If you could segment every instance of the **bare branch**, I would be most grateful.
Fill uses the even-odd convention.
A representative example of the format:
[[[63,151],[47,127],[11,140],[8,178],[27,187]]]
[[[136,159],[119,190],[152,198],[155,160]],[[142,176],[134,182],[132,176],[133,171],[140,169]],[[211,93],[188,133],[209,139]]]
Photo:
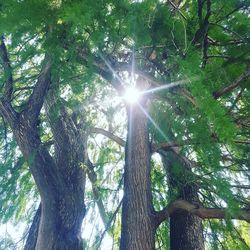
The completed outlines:
[[[208,41],[208,30],[209,22],[209,18],[211,15],[211,1],[209,0],[207,0],[207,13],[204,19],[204,29],[203,27],[204,31],[204,35],[202,44],[203,46],[203,66],[205,66],[207,62],[208,57],[207,53],[209,44]]]
[[[231,187],[242,189],[250,189],[250,185],[231,185]]]
[[[182,13],[178,6],[175,5],[175,3],[169,0],[166,2],[169,2],[172,7],[176,10],[177,10],[177,11],[183,18],[183,19],[187,20],[186,16]]]
[[[200,142],[196,142],[191,140],[187,140],[180,143],[174,142],[166,142],[157,144],[153,144],[151,148],[152,150],[152,152],[158,152],[160,150],[166,150],[164,151],[172,150],[172,148],[179,147],[187,145],[197,145],[202,143]],[[233,140],[234,143],[239,144],[250,144],[250,141],[248,140]],[[215,138],[211,138],[211,143],[223,143],[215,140],[212,140]]]
[[[83,49],[78,49],[77,52],[77,58],[79,62],[84,64],[87,67],[91,67],[95,69],[95,72],[112,85],[120,95],[124,92],[124,89],[120,81],[119,82],[119,77],[117,76],[115,71],[117,70],[118,66],[113,65],[113,64],[100,53],[99,52],[99,57],[96,56],[92,57],[93,62],[92,65],[89,65],[89,57],[91,53],[85,48]]]
[[[243,92],[245,91],[245,87],[242,87],[240,91],[232,104],[228,112],[229,113],[237,106],[237,102],[239,101],[242,96]]]
[[[244,40],[244,37],[243,37],[239,34],[233,30],[232,30],[225,26],[221,25],[220,24],[211,22],[210,25],[219,27],[220,28],[232,34],[240,39],[240,40]]]
[[[191,144],[191,145],[195,143],[191,142],[184,143],[186,142],[181,143],[173,142],[169,142],[165,143],[153,144],[151,148],[152,150],[152,152],[159,152],[157,151],[162,150],[166,151],[171,150],[172,147],[179,147],[184,145]]]
[[[240,144],[249,144],[250,146],[250,141],[234,140],[235,143]]]
[[[214,58],[219,58],[226,59],[230,59],[231,57],[227,55],[222,55],[218,54],[220,55],[207,55],[207,59]]]
[[[250,223],[250,211],[245,209],[241,209],[240,211],[231,213],[225,208],[210,208],[202,207],[198,205],[195,205],[187,201],[183,200],[176,200],[176,201],[172,203],[159,212],[156,213],[157,222],[157,226],[158,225],[169,217],[177,210],[181,209],[198,216],[203,219],[223,219],[228,218],[240,220],[244,220]]]
[[[237,87],[242,83],[243,83],[243,81],[249,77],[250,73],[250,68],[249,68],[242,74],[241,74],[239,78],[231,84],[224,87],[219,90],[214,92],[213,95],[215,99],[216,97],[216,99],[227,93],[231,91]]]
[[[91,128],[90,131],[92,133],[101,134],[116,142],[118,144],[123,147],[125,147],[126,141],[121,138],[106,130],[101,128],[99,128],[93,127],[95,128]]]
[[[215,22],[218,23],[226,19],[231,15],[236,12],[242,9],[247,9],[247,6],[245,6],[241,4],[227,14]]]

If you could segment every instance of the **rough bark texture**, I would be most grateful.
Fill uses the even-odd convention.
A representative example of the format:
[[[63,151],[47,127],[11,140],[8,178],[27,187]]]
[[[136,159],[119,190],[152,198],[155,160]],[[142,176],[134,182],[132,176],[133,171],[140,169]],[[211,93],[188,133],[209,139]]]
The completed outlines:
[[[202,223],[202,219],[199,217],[181,209],[177,209],[170,217],[170,250],[205,250],[204,243]],[[199,201],[197,190],[197,186],[194,184],[186,184],[187,175],[191,173],[190,167],[181,162],[179,158],[172,152],[166,153],[162,156],[164,165],[168,174],[169,179],[169,183],[170,195],[174,195],[172,190],[177,190],[177,198],[189,201],[198,205]],[[175,170],[179,167],[179,171]],[[178,180],[178,182],[175,181]]]
[[[202,219],[199,217],[182,210],[176,210],[170,217],[170,250],[191,250],[189,249],[197,250],[205,250],[204,243],[202,224]],[[196,190],[192,187],[184,187],[183,192],[185,195],[185,199],[191,201],[197,200],[197,194]]]
[[[36,212],[32,222],[31,226],[29,230],[28,236],[24,247],[24,250],[33,250],[35,249],[37,240],[39,227],[41,215],[41,204],[40,204]]]
[[[128,133],[126,149],[125,169],[124,178],[124,194],[122,210],[122,227],[120,247],[121,250],[150,250],[154,249],[154,242],[155,226],[153,221],[154,215],[152,204],[152,200],[150,180],[150,156],[147,117],[142,109],[146,109],[146,101],[141,99],[138,103],[128,108],[128,117],[129,122],[128,129]],[[143,79],[139,79],[137,84],[142,84]]]
[[[121,250],[150,250],[154,249],[154,242],[155,226],[153,220],[153,212],[151,191],[150,182],[150,156],[148,130],[147,118],[142,110],[145,106],[142,99],[140,103],[129,107],[129,121],[127,142],[126,149],[126,157],[124,179],[124,195],[122,209],[122,227],[120,247]]]
[[[0,113],[12,129],[14,137],[25,159],[29,165],[30,171],[34,179],[41,197],[41,214],[40,221],[34,222],[34,224],[26,245],[28,249],[34,249],[38,250],[67,249],[82,250],[81,241],[81,226],[85,213],[84,199],[85,177],[85,173],[79,164],[84,161],[84,144],[79,142],[83,141],[81,135],[80,130],[76,128],[71,118],[64,109],[55,110],[55,104],[61,104],[54,99],[54,103],[49,102],[50,108],[49,115],[53,114],[57,114],[56,120],[51,122],[52,131],[54,136],[55,144],[55,157],[52,157],[41,141],[39,135],[38,120],[41,109],[51,81],[51,63],[49,59],[45,57],[45,61],[42,69],[35,86],[26,106],[22,112],[18,113],[12,107],[11,102],[12,78],[8,77],[5,86],[4,96],[0,98]],[[6,49],[2,42],[0,49],[4,55],[7,54]],[[8,61],[5,62],[6,69],[10,73]],[[2,56],[2,60],[6,60],[6,56]],[[39,230],[37,227],[39,222]]]
[[[67,148],[69,154],[65,155],[61,162],[53,159],[41,142],[35,130],[29,126],[29,119],[21,114],[19,121],[19,125],[14,130],[14,135],[21,150],[26,159],[29,163],[30,169],[38,188],[41,198],[42,210],[37,240],[35,249],[81,249],[81,239],[80,235],[81,231],[81,224],[85,213],[84,202],[84,193],[85,175],[82,170],[78,167],[78,160],[73,149],[69,150],[69,144],[61,144],[61,148]]]

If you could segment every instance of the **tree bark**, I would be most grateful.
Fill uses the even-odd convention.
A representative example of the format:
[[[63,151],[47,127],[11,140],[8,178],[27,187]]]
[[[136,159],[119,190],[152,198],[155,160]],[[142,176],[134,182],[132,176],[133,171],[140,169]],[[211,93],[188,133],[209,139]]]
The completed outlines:
[[[39,134],[38,123],[39,115],[51,82],[51,61],[46,57],[40,74],[39,74],[36,84],[25,108],[18,114],[11,105],[12,78],[8,77],[5,86],[4,96],[0,98],[0,113],[12,129],[14,137],[25,159],[28,163],[31,173],[34,179],[41,197],[41,214],[40,221],[35,223],[31,230],[34,230],[30,244],[35,245],[35,250],[69,249],[82,250],[81,241],[81,226],[85,213],[84,199],[85,177],[85,173],[79,164],[83,161],[84,149],[83,143],[78,143],[82,139],[69,116],[64,111],[63,116],[51,125],[58,125],[57,130],[54,129],[54,137],[57,144],[55,147],[55,157],[52,157],[41,141]],[[6,47],[1,45],[0,50],[6,53]],[[39,222],[39,228],[37,234],[37,226]],[[5,64],[7,69],[9,64]]]
[[[68,154],[64,156],[64,164],[60,162],[62,165],[58,165],[59,162],[55,161],[50,155],[46,149],[42,144],[37,134],[36,130],[29,127],[29,119],[21,114],[19,121],[19,125],[14,130],[14,134],[20,149],[28,162],[33,176],[37,185],[41,198],[41,202],[42,206],[41,211],[41,215],[38,234],[36,244],[36,250],[51,249],[82,249],[81,244],[81,226],[83,218],[85,214],[84,199],[85,174],[78,165],[78,161],[73,150],[74,149],[68,150]],[[63,147],[70,147],[66,143],[60,146]]]
[[[205,250],[204,243],[202,224],[202,219],[197,216],[182,210],[176,210],[170,217],[170,249],[177,250],[191,250],[189,249],[198,250]],[[183,187],[183,192],[185,195],[185,199],[190,201],[192,199],[197,199],[197,192],[191,187]]]
[[[178,209],[170,215],[170,249],[173,250],[205,250],[202,223],[202,219],[199,217],[181,209]],[[170,196],[179,199],[179,198],[184,200],[189,201],[198,205],[199,201],[197,190],[197,186],[193,183],[187,185],[187,175],[191,173],[191,170],[189,166],[183,166],[184,163],[179,161],[181,160],[172,152],[162,154],[163,163],[168,175],[169,182]],[[178,192],[174,194],[174,190]]]
[[[41,215],[41,204],[40,204],[36,212],[29,230],[28,235],[24,248],[24,250],[33,250],[35,249],[38,235],[40,221]]]
[[[154,212],[152,204],[152,200],[150,178],[150,154],[148,130],[148,121],[147,117],[142,109],[145,109],[146,113],[146,99],[141,99],[136,104],[128,106],[128,132],[126,148],[124,181],[124,195],[122,209],[122,226],[120,246],[120,250],[150,250],[154,249],[154,237],[155,231],[154,216]],[[143,79],[139,79],[137,82],[137,86],[141,87]]]

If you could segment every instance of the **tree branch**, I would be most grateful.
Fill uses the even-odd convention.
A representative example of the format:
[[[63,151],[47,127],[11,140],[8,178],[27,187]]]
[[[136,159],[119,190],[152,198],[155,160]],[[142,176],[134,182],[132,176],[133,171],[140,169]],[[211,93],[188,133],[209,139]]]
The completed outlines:
[[[11,105],[11,98],[13,90],[13,83],[12,70],[9,59],[6,46],[5,45],[3,35],[0,39],[1,43],[0,44],[0,55],[3,67],[5,80],[3,95],[3,96],[0,97],[0,113],[4,118],[10,125],[13,129],[15,127],[17,123],[18,115],[15,111]]]
[[[109,229],[111,225],[112,222],[118,213],[122,204],[123,200],[121,200],[117,207],[112,216],[108,222],[106,226],[105,224],[105,228],[100,238],[99,243],[97,247],[97,249],[99,249],[102,241],[105,234]]]
[[[250,189],[250,185],[231,185],[231,187],[235,188],[244,189]]]
[[[94,128],[90,128],[90,132],[92,133],[101,134],[116,142],[118,144],[123,147],[125,147],[126,141],[121,138],[106,130],[105,129],[93,127]]]
[[[196,142],[191,140],[187,140],[180,143],[174,142],[165,142],[157,144],[153,144],[151,147],[152,152],[159,152],[159,150],[166,150],[164,151],[172,150],[172,148],[179,147],[187,145],[197,145],[202,143],[200,142]],[[239,140],[233,140],[234,143],[239,144],[250,144],[250,141],[246,140],[247,141]],[[214,140],[213,141],[211,137],[211,143],[222,143],[222,142]]]
[[[39,227],[41,216],[41,203],[40,203],[38,208],[33,219],[32,224],[31,224],[28,232],[28,236],[26,240],[25,247],[24,245],[24,250],[31,250],[35,249],[36,244],[38,236]]]
[[[4,98],[3,96],[1,99],[0,97],[0,113],[4,118],[10,126],[12,129],[16,127],[18,122],[18,114],[13,108],[11,105],[11,103]]]
[[[217,23],[215,23],[211,22],[210,25],[219,27],[219,28],[223,29],[223,30],[228,32],[239,38],[241,40],[247,40],[243,38],[245,37],[243,37],[239,34],[233,30],[229,29],[229,28],[224,26]]]
[[[182,13],[178,6],[175,5],[175,3],[169,0],[166,2],[170,3],[170,4],[183,18],[183,19],[187,20],[186,16]]]
[[[97,180],[97,176],[94,170],[94,166],[95,167],[92,162],[88,159],[86,160],[87,170],[87,174],[92,186],[92,188],[94,199],[96,203],[102,220],[105,226],[105,228],[108,228],[108,222],[109,224],[108,217],[108,216],[105,210],[105,208],[101,198],[101,195],[98,188],[96,184]]]
[[[0,41],[1,41],[0,46],[0,54],[3,67],[4,71],[5,82],[4,91],[4,98],[10,102],[11,101],[11,97],[13,90],[13,82],[12,69],[8,55],[7,49],[5,44],[3,36],[1,36]]]
[[[236,12],[242,9],[247,9],[247,6],[245,6],[241,4],[227,14],[215,22],[218,23],[226,19],[231,15]]]
[[[209,45],[216,46],[224,46],[233,45],[237,45],[247,43],[241,40],[229,40],[225,42],[215,41],[216,40],[211,41],[210,39],[209,44]]]
[[[240,144],[249,144],[250,146],[250,140],[246,141],[238,140],[234,140],[235,143]]]
[[[51,67],[52,63],[51,60],[46,57],[45,58],[44,60],[45,62],[42,69],[40,74],[39,75],[37,82],[31,95],[28,101],[28,105],[24,112],[25,117],[29,120],[31,126],[35,126],[36,125],[39,114],[44,102],[46,94],[48,90],[51,80]]]
[[[92,65],[89,65],[89,61],[90,53],[86,50],[88,49],[78,49],[77,52],[77,58],[81,64],[82,62],[86,67],[90,67],[94,68],[96,73],[99,74],[99,75],[113,86],[119,94],[121,94],[125,91],[122,85],[117,78],[117,76],[115,72],[115,70],[117,69],[113,68],[112,62],[111,64],[108,59],[105,59],[103,55],[99,52],[100,58],[95,56],[94,56]]]
[[[206,15],[204,19],[204,29],[203,27],[204,31],[204,35],[202,44],[203,46],[203,66],[205,66],[207,62],[208,57],[207,53],[209,44],[208,41],[208,30],[209,22],[209,18],[211,15],[211,1],[209,0],[207,0],[207,11]]]
[[[156,213],[156,217],[157,225],[159,225],[165,220],[171,216],[175,211],[180,209],[186,211],[190,213],[198,216],[203,219],[223,219],[228,218],[240,220],[244,220],[250,223],[250,211],[246,209],[242,209],[238,212],[234,212],[230,213],[226,208],[212,208],[200,207],[199,205],[195,205],[187,201],[183,200],[176,200],[162,210]]]
[[[217,99],[223,95],[231,91],[240,85],[243,81],[249,77],[250,73],[250,68],[249,68],[242,74],[241,74],[239,78],[231,84],[221,88],[220,90],[213,92],[213,95],[215,99]]]
[[[182,143],[172,142],[166,142],[168,143],[164,143],[154,144],[151,146],[152,152],[158,152],[159,150],[163,150],[167,151],[171,149],[173,147],[179,147],[184,145],[191,144],[192,146],[193,142]]]

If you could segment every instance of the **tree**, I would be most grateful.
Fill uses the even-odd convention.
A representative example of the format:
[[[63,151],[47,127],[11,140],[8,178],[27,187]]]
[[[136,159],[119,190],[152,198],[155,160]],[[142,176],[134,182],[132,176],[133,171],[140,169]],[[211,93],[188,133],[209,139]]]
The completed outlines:
[[[249,198],[249,82],[249,7],[247,1],[228,1],[227,5],[220,1],[122,1],[67,1],[29,0],[19,1],[11,0],[0,4],[1,18],[0,31],[1,35],[0,54],[1,58],[0,79],[2,84],[0,103],[1,125],[1,161],[1,184],[0,189],[2,222],[14,217],[18,220],[23,217],[32,200],[41,202],[30,228],[25,249],[77,249],[99,247],[106,231],[122,249],[151,249],[168,246],[168,229],[170,233],[170,249],[204,249],[205,244],[212,248],[219,242],[222,248],[247,248],[247,241],[237,233],[242,225],[234,223],[232,219],[250,221]],[[81,240],[82,221],[86,220],[86,211],[97,211],[93,204],[97,207],[106,230],[94,242]],[[121,98],[129,85],[139,89],[139,98],[133,105]],[[127,115],[127,140],[122,139],[126,131],[123,115]],[[113,104],[102,101],[113,97]],[[161,161],[153,159],[156,154],[161,155]],[[97,133],[106,137],[94,140]],[[125,196],[119,197],[122,189]],[[125,162],[124,170],[120,165]],[[112,199],[115,206],[110,205]],[[122,211],[120,220],[120,206]]]

